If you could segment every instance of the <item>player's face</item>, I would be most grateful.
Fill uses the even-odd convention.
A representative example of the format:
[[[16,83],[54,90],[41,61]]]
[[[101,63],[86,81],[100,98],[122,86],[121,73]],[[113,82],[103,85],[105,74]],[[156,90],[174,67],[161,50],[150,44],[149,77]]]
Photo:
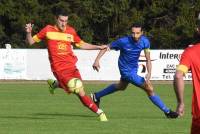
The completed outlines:
[[[62,31],[64,31],[66,27],[68,20],[68,16],[63,16],[61,15],[57,17],[56,22],[57,27]]]
[[[141,36],[143,33],[142,29],[140,28],[142,27],[132,27],[131,31],[132,29],[132,35],[134,39],[134,40],[138,41]]]

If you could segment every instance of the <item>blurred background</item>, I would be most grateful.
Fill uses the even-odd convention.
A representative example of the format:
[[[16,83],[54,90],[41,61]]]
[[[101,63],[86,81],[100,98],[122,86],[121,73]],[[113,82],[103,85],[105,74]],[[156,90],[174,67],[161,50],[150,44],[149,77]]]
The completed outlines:
[[[4,44],[12,44],[12,48],[30,48],[25,42],[25,35],[24,28],[26,23],[30,22],[34,23],[34,29],[33,34],[38,32],[43,27],[54,22],[54,18],[52,12],[52,8],[58,6],[64,7],[68,9],[69,17],[69,24],[75,27],[82,39],[88,42],[99,44],[104,43],[108,43],[119,37],[130,34],[130,27],[133,22],[140,22],[144,25],[145,33],[150,39],[152,43],[151,48],[156,49],[182,49],[192,43],[196,42],[195,30],[198,14],[200,10],[200,0],[22,0],[0,0],[0,46],[1,48],[5,47]],[[44,48],[46,47],[43,42],[39,45],[31,46],[31,48]]]

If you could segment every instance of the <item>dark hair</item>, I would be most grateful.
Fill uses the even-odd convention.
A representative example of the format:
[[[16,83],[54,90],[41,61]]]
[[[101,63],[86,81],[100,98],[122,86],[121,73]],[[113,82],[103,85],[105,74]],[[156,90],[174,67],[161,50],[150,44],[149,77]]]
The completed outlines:
[[[68,13],[66,9],[65,8],[57,7],[56,6],[52,8],[52,10],[53,14],[57,17],[61,15],[64,16],[68,16]]]
[[[141,23],[133,23],[131,27],[132,29],[134,27],[141,28],[141,31],[143,31],[143,27]]]

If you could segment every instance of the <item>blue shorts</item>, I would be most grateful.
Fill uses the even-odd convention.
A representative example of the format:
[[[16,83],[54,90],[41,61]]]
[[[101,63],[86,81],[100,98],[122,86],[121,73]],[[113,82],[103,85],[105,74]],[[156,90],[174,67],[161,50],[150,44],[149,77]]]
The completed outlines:
[[[123,80],[127,81],[132,84],[136,86],[140,86],[144,84],[145,80],[144,77],[139,76],[136,72],[132,72],[127,75],[123,75],[121,76],[121,80]]]

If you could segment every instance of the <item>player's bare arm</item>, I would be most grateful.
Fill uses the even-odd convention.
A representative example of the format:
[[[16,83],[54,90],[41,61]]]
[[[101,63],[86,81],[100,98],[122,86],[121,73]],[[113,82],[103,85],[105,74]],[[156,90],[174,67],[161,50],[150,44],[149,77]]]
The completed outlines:
[[[26,39],[29,45],[30,44],[31,45],[35,43],[35,42],[32,37],[32,32],[33,24],[29,23],[28,24],[27,23],[25,27],[26,31]]]
[[[146,61],[146,65],[148,73],[146,75],[146,80],[149,81],[151,77],[152,63],[151,65],[150,51],[149,50],[145,50],[144,53],[145,53]]]
[[[100,68],[100,66],[99,62],[101,58],[106,52],[106,51],[110,49],[104,49],[100,50],[100,51],[97,56],[93,64],[93,69],[97,71],[98,72]]]
[[[99,45],[94,45],[84,42],[80,47],[81,49],[90,50],[99,50],[106,49],[109,47],[107,45],[103,45],[97,46]]]
[[[177,71],[175,75],[174,88],[177,100],[177,113],[179,113],[179,116],[183,116],[184,114],[184,82],[183,77],[184,75],[182,71]]]

